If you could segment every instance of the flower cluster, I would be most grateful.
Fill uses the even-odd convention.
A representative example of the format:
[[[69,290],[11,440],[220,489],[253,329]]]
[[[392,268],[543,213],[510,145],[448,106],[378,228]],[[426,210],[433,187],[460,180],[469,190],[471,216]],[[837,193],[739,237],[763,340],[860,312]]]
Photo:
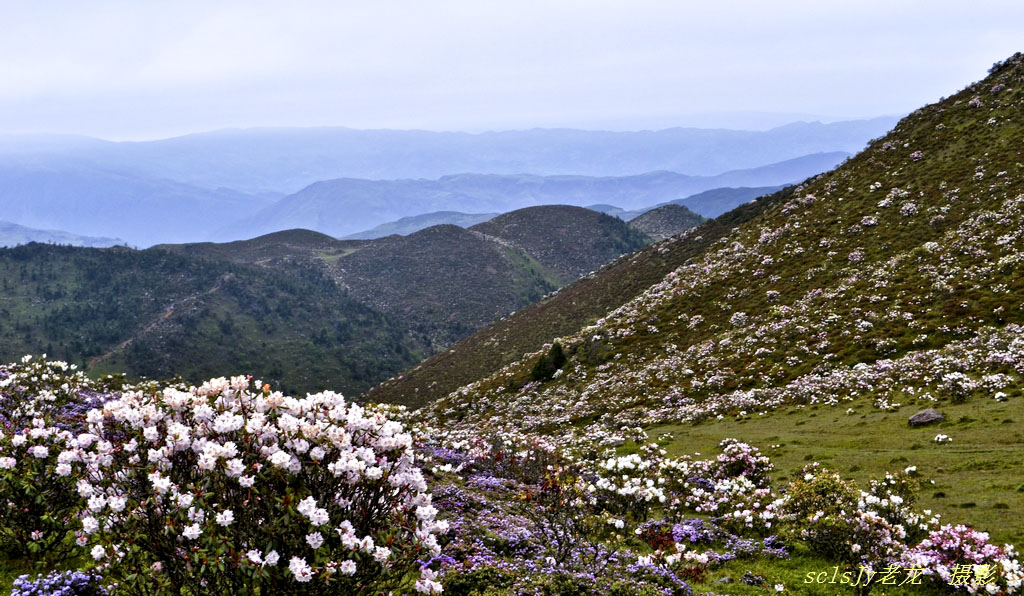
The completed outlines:
[[[945,525],[933,531],[921,543],[903,553],[902,565],[924,569],[924,575],[931,577],[938,583],[972,592],[985,590],[989,593],[1017,593],[1024,585],[1024,572],[1012,545],[998,546],[989,542],[989,535],[962,525]],[[954,577],[959,574],[963,575],[959,581]]]
[[[127,590],[186,589],[209,593],[318,593],[326,586],[355,594],[411,587],[431,594],[441,589],[428,568],[410,578],[420,559],[440,553],[437,537],[447,531],[447,522],[439,520],[412,447],[412,436],[381,411],[346,402],[339,394],[324,392],[300,398],[288,397],[246,377],[212,379],[198,387],[144,385],[107,396],[75,422],[77,433],[35,417],[27,427],[0,434],[0,489],[13,506],[0,510],[0,534],[9,546],[20,540],[31,553],[55,552],[67,559],[77,546],[88,552],[105,577]],[[44,408],[48,419],[55,409]]]
[[[60,572],[52,571],[45,576],[39,575],[33,580],[27,575],[23,575],[14,580],[11,596],[108,596],[108,592],[101,584],[102,578],[98,575],[75,571]]]

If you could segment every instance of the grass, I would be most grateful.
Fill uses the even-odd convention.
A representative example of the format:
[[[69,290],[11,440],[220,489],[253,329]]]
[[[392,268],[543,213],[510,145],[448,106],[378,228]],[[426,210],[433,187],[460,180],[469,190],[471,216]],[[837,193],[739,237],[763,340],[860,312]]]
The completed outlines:
[[[792,408],[740,419],[713,420],[693,425],[660,425],[646,429],[652,438],[671,431],[673,437],[663,447],[672,455],[717,453],[716,446],[723,438],[732,437],[754,444],[770,457],[775,466],[776,487],[793,478],[812,460],[866,486],[868,479],[916,465],[922,484],[919,507],[941,513],[943,523],[964,523],[991,534],[994,541],[1024,544],[1024,490],[1024,430],[1017,421],[1024,420],[1024,398],[1015,397],[1003,402],[976,397],[963,404],[939,403],[936,407],[946,415],[946,422],[912,429],[906,419],[926,405],[904,406],[893,413],[877,409],[866,399],[829,406]],[[953,443],[937,444],[933,439],[938,432],[951,436]],[[845,412],[849,406],[855,410],[851,415]]]
[[[839,583],[844,569],[833,562],[815,555],[801,546],[790,559],[776,560],[762,558],[746,560],[737,559],[711,571],[703,581],[691,584],[695,594],[710,592],[733,595],[754,595],[775,594],[774,586],[779,583],[785,585],[785,594],[819,596],[826,594],[855,595],[855,588]],[[923,581],[921,585],[893,586],[877,586],[871,590],[871,594],[893,596],[929,596],[945,593]],[[746,570],[765,579],[763,586],[744,585],[741,580]],[[731,583],[714,583],[724,578],[732,579]],[[907,577],[901,573],[896,579],[897,584]],[[822,583],[817,582],[819,576],[823,579]]]

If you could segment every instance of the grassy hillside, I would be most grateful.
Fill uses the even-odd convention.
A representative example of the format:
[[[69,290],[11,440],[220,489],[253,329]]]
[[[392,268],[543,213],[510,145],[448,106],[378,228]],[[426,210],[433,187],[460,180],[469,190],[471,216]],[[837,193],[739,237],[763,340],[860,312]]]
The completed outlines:
[[[612,434],[624,425],[677,429],[673,448],[691,451],[704,431],[717,438],[749,426],[766,441],[798,437],[816,409],[831,422],[820,429],[844,429],[836,416],[850,408],[859,419],[849,428],[804,447],[787,447],[809,460],[830,456],[840,468],[879,464],[887,450],[893,465],[920,463],[941,487],[933,503],[949,520],[1005,521],[989,528],[1003,538],[1022,539],[1024,526],[1004,513],[1024,506],[1017,491],[1024,437],[1013,430],[1021,415],[1020,377],[1024,372],[1024,314],[1018,298],[1024,290],[1024,125],[1018,119],[1024,100],[1024,67],[1020,54],[996,67],[990,77],[938,103],[917,110],[843,166],[775,196],[741,208],[751,214],[687,256],[661,280],[558,339],[569,359],[552,381],[530,381],[541,352],[534,352],[430,405],[423,419],[472,429],[486,423],[492,432],[527,428],[533,432],[593,436]],[[539,351],[544,307],[553,308],[550,300],[524,312],[515,325],[498,326],[470,339],[466,347],[488,336]],[[907,416],[928,406],[945,410],[951,446],[906,425]],[[713,220],[670,246],[639,252],[628,264],[657,258],[659,250],[678,251],[716,224]],[[420,387],[442,382],[436,357],[408,374]],[[617,278],[620,263],[562,293]]]

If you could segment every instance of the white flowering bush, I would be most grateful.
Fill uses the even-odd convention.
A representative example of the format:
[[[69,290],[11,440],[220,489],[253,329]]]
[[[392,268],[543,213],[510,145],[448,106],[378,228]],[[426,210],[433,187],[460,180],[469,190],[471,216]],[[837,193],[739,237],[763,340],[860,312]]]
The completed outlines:
[[[76,556],[73,535],[69,532],[83,503],[75,488],[75,478],[71,475],[77,433],[84,429],[85,412],[92,406],[102,404],[108,391],[119,384],[110,378],[100,381],[91,381],[73,365],[60,361],[48,361],[27,355],[17,363],[0,365],[0,498],[0,550],[9,557],[26,559],[40,564],[53,565]]]
[[[0,508],[0,549],[8,556],[53,564],[74,557],[76,548],[67,528],[74,525],[75,517],[81,506],[81,500],[76,492],[65,447],[74,443],[74,436],[68,431],[49,426],[41,418],[37,418],[27,427],[0,434],[0,493],[4,498],[4,506]]]
[[[790,487],[789,497],[784,506],[783,519],[789,523],[790,536],[807,542],[816,550],[833,559],[852,564],[864,564],[872,566],[899,556],[902,552],[897,530],[883,517],[874,511],[858,506],[858,492],[853,484],[842,479],[838,473],[812,465],[804,469],[802,478],[794,481]]]
[[[919,481],[911,475],[917,468],[911,467],[897,473],[886,473],[884,478],[870,481],[868,491],[861,491],[857,506],[859,510],[869,511],[882,517],[893,527],[904,543],[916,544],[932,530],[939,527],[939,515],[933,514],[931,510],[917,511],[916,507],[919,490]]]
[[[243,377],[213,379],[199,387],[127,392],[88,414],[88,431],[76,439],[77,489],[87,503],[81,518],[81,540],[108,580],[118,582],[118,593],[141,594],[180,593],[181,588],[196,594],[374,594],[412,588],[425,593],[441,592],[430,569],[420,570],[417,561],[440,553],[437,536],[447,531],[447,523],[438,521],[421,471],[414,464],[412,438],[400,424],[327,391],[299,399],[288,397]]]

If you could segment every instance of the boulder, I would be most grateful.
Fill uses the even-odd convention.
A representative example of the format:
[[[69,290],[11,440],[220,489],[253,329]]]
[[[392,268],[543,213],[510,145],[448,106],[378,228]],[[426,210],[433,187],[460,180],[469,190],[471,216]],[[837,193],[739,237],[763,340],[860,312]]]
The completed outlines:
[[[911,427],[916,427],[923,426],[944,421],[945,417],[942,413],[934,409],[929,408],[919,412],[910,417],[908,421]]]

